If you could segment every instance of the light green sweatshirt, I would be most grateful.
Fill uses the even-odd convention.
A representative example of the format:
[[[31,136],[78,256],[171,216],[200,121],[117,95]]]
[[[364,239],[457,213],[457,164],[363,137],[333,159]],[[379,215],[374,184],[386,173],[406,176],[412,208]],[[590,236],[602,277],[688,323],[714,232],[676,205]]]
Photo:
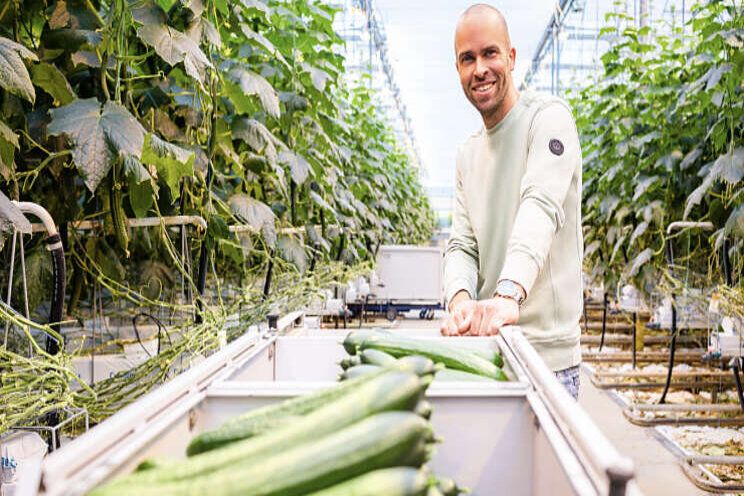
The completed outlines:
[[[514,280],[525,288],[528,296],[521,309],[518,325],[552,370],[560,370],[579,364],[581,359],[579,321],[582,311],[582,285],[581,270],[583,251],[581,224],[581,150],[575,125],[569,106],[558,98],[526,91],[501,122],[487,131],[484,127],[458,148],[456,174],[456,193],[452,232],[445,254],[445,296],[448,302],[459,290],[467,290],[473,299],[487,299],[493,297],[497,282],[502,279]]]

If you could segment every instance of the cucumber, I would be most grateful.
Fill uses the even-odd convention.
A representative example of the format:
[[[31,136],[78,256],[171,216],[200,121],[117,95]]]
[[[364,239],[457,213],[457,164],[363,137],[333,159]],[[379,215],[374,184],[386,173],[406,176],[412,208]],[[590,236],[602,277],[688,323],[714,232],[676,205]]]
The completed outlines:
[[[356,389],[365,382],[385,372],[381,369],[373,374],[366,376],[347,380],[336,386],[307,395],[301,396],[279,403],[253,410],[228,421],[217,429],[205,432],[197,436],[192,440],[187,448],[187,455],[191,456],[217,448],[270,430],[276,426],[280,426],[293,420],[295,416],[304,415],[324,406]],[[423,357],[409,357],[395,362],[385,369],[391,371],[396,370],[412,372],[420,376],[431,374],[435,371],[433,362]]]
[[[425,469],[417,469],[409,467],[396,467],[372,471],[337,485],[314,492],[309,496],[377,496],[381,495],[390,496],[425,496],[429,486],[428,473]]]
[[[421,400],[415,409],[414,413],[428,420],[433,412],[433,408],[430,402],[425,400]]]
[[[429,383],[410,372],[393,372],[385,373],[357,386],[354,390],[282,428],[269,431],[262,435],[239,441],[218,449],[192,456],[176,466],[170,467],[166,470],[152,469],[132,474],[126,478],[113,483],[128,485],[150,484],[191,478],[221,469],[229,464],[250,459],[255,460],[263,458],[273,453],[279,453],[295,445],[321,437],[376,413],[393,410],[414,410]]]
[[[454,480],[450,478],[438,478],[437,481],[436,486],[440,493],[444,496],[457,496],[463,493],[469,493],[469,490],[458,487]]]
[[[116,495],[167,496],[185,494],[219,496],[243,495],[260,496],[298,496],[329,487],[373,470],[397,466],[407,466],[418,467],[427,460],[427,442],[432,439],[431,425],[413,413],[396,411],[378,414],[306,443],[294,443],[286,449],[276,449],[266,457],[240,459],[233,463],[222,465],[219,470],[186,480],[156,480],[149,484],[122,483],[105,486],[92,492],[93,496],[112,496]]]
[[[361,360],[359,355],[353,355],[340,360],[339,364],[344,371],[350,368],[361,364]]]
[[[339,376],[339,380],[342,381],[371,374],[381,369],[381,367],[374,365],[364,364],[360,364],[347,369]]]
[[[117,181],[117,172],[119,168],[117,163],[114,163],[112,174],[110,194],[110,204],[112,223],[115,236],[117,243],[128,259],[130,254],[128,249],[129,241],[128,224],[126,216],[123,210],[123,204],[121,191],[121,187]]]
[[[377,334],[366,336],[359,345],[359,350],[378,349],[396,357],[400,357],[413,354],[421,355],[429,358],[435,362],[444,364],[448,369],[459,370],[503,381],[508,380],[501,368],[483,358],[472,353],[471,351],[437,342],[400,336]]]
[[[344,348],[349,355],[356,355],[358,348],[367,337],[381,334],[388,335],[393,335],[388,331],[373,329],[360,329],[362,330],[351,331],[345,338],[342,344]]]
[[[460,370],[444,369],[437,372],[434,377],[434,381],[447,382],[494,382],[491,378],[466,372]]]
[[[472,352],[477,355],[489,361],[498,367],[503,368],[504,364],[503,358],[496,350],[473,349]]]
[[[390,364],[396,360],[395,358],[390,355],[379,350],[373,349],[368,349],[363,351],[358,355],[361,359],[361,363],[375,365],[380,366],[384,366]]]

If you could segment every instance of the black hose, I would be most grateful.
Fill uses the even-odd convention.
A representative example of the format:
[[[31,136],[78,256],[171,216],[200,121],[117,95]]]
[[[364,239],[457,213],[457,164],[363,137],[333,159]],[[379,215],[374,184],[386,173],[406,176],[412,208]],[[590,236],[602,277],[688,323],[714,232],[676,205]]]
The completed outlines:
[[[66,271],[64,250],[59,233],[46,238],[46,243],[51,252],[53,275],[53,289],[49,319],[49,324],[52,329],[58,333],[60,332],[60,323],[63,318],[64,304],[66,285]],[[58,353],[62,344],[56,339],[51,336],[47,336],[46,345],[46,349],[47,353],[54,355]]]
[[[668,370],[664,390],[658,404],[664,404],[665,402],[666,396],[670,387],[671,379],[673,371],[676,345],[677,331],[677,317],[675,300],[673,297],[672,306],[672,337],[670,345],[670,352]]]
[[[677,330],[676,298],[672,294],[672,338],[670,344],[670,349],[669,362],[666,380],[664,390],[658,404],[665,404],[666,396],[670,387],[674,364],[674,358],[676,346]],[[671,239],[667,238],[665,241],[665,248],[669,271],[673,273],[673,253]]]
[[[741,381],[739,376],[740,364],[740,357],[735,357],[730,362],[735,381],[736,388],[739,401],[742,412],[744,414],[744,393],[742,392],[742,388]]]
[[[723,242],[722,253],[723,268],[724,272],[725,280],[727,286],[732,287],[733,285],[733,280],[731,267],[729,255],[730,244],[730,240],[728,238],[724,238]]]
[[[271,283],[273,268],[273,260],[274,250],[271,250],[270,255],[265,281],[263,291],[263,300],[265,301],[268,297],[270,291]]]
[[[601,353],[604,343],[605,339],[606,327],[607,313],[608,299],[608,295],[605,291],[603,299],[603,308],[602,327],[600,343],[599,350]]]
[[[637,313],[634,311],[633,316],[632,345],[632,367],[634,371],[636,368],[637,346]]]

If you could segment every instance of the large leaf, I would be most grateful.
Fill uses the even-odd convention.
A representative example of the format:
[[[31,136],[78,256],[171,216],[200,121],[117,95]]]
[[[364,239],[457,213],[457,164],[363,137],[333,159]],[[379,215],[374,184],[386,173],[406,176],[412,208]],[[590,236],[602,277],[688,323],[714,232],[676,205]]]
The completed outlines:
[[[264,203],[245,194],[236,194],[229,199],[228,204],[231,211],[239,220],[249,226],[255,231],[260,232],[269,246],[273,247],[276,241],[276,229],[275,225],[276,217],[273,211]]]
[[[293,236],[280,236],[277,242],[277,250],[282,259],[295,265],[300,272],[303,273],[308,269],[308,261],[305,249],[301,242]]]
[[[37,61],[38,59],[36,55],[25,47],[13,41],[0,36],[0,87],[33,103],[35,100],[35,91],[28,72],[23,61],[23,59]]]
[[[331,246],[329,242],[324,238],[323,238],[314,225],[308,224],[305,228],[306,235],[309,241],[313,247],[319,247],[326,253],[330,252]]]
[[[320,92],[324,92],[328,81],[334,78],[326,72],[307,63],[303,62],[301,65],[304,71],[309,73],[311,81],[314,87]]]
[[[629,243],[632,246],[635,241],[641,236],[645,233],[649,226],[649,224],[647,221],[643,221],[635,228],[630,238]]]
[[[277,146],[282,144],[262,123],[252,118],[241,117],[233,120],[232,125],[232,134],[234,138],[243,140],[255,151],[264,155],[272,165],[276,165],[278,157]]]
[[[4,140],[15,148],[19,148],[18,138],[15,132],[8,126],[4,122],[0,121],[0,139]]]
[[[46,127],[49,135],[65,134],[72,145],[72,153],[74,161],[84,176],[86,185],[91,191],[95,190],[102,179],[108,172],[114,159],[121,155],[140,156],[145,135],[145,131],[136,119],[123,107],[111,101],[107,101],[103,107],[94,97],[89,99],[78,99],[67,105],[50,111],[53,121]]]
[[[280,61],[285,67],[289,69],[290,65],[281,53],[270,41],[260,34],[254,31],[246,24],[241,24],[241,29],[243,33],[248,39],[248,43],[254,46],[260,47],[270,55]]]
[[[167,25],[146,25],[137,29],[137,34],[147,44],[153,47],[160,57],[172,66],[183,62],[187,74],[204,84],[206,80],[206,69],[213,67],[196,42],[183,33]]]
[[[55,3],[49,19],[48,26],[42,33],[42,39],[45,49],[54,48],[63,49],[74,52],[83,48],[92,49],[100,44],[103,38],[100,29],[104,24],[91,2],[86,0],[60,0]]]
[[[292,179],[296,184],[301,185],[305,182],[311,172],[311,166],[307,160],[301,155],[289,150],[284,150],[278,157],[280,162],[288,166],[289,166]]]
[[[158,178],[163,179],[169,188],[173,198],[177,198],[181,195],[179,186],[181,178],[193,175],[194,167],[195,153],[164,141],[153,135],[147,135],[144,140],[141,157],[142,163],[153,166],[157,169]]]
[[[235,64],[229,69],[225,76],[229,80],[234,82],[242,91],[245,95],[250,96],[254,95],[258,97],[264,109],[270,115],[275,118],[279,118],[280,114],[279,99],[276,92],[269,82],[261,76],[243,66]]]
[[[62,105],[67,105],[75,99],[75,94],[69,83],[63,73],[54,65],[43,62],[33,66],[31,71],[34,84],[40,87],[54,98],[55,103]]]
[[[718,157],[713,166],[710,173],[716,178],[722,179],[730,184],[737,184],[744,176],[744,147],[737,147],[728,153],[722,155]]]
[[[652,259],[653,255],[653,251],[651,248],[647,248],[634,258],[629,269],[627,273],[627,277],[630,278],[634,277],[644,265]]]

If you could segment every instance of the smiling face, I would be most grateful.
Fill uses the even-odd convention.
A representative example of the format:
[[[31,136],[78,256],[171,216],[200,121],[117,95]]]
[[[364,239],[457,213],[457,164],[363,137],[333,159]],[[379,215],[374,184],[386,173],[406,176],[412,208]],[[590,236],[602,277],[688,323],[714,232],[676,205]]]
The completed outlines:
[[[456,66],[459,74],[462,87],[467,98],[480,113],[487,128],[491,128],[503,119],[516,102],[519,96],[514,85],[511,73],[514,68],[516,50],[511,46],[505,21],[499,12],[491,8],[481,8],[467,11],[460,20],[455,34]]]

